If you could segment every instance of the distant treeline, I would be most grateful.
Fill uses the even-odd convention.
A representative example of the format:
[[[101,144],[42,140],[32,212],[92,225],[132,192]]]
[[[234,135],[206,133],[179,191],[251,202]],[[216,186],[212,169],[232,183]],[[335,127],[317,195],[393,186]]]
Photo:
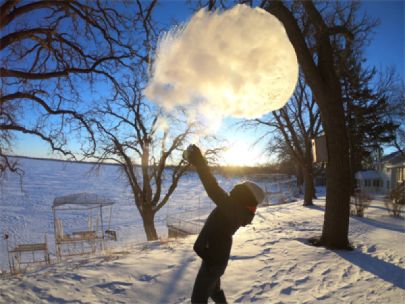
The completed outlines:
[[[277,165],[268,165],[266,166],[258,166],[254,167],[246,166],[212,166],[211,169],[216,173],[218,173],[224,176],[232,177],[239,176],[251,175],[262,174],[278,174],[280,173],[289,174],[289,172],[285,172]],[[190,167],[190,171],[195,171],[194,167]]]
[[[93,161],[76,160],[70,159],[66,160],[53,158],[39,157],[34,157],[15,155],[7,155],[10,157],[20,159],[43,160],[46,161],[65,162],[68,163],[73,163],[92,164],[97,165],[98,163],[99,162]],[[102,164],[105,165],[111,165],[118,166],[118,164],[114,163],[108,163],[106,162]]]
[[[257,166],[253,167],[249,166],[211,166],[211,169],[216,173],[218,173],[224,176],[232,177],[236,176],[240,176],[260,174],[279,174],[277,173],[291,174],[291,172],[286,172],[289,170],[286,170],[278,164],[268,164],[270,165]],[[63,162],[91,164],[95,165],[99,163],[92,161],[70,160],[64,160],[51,158],[35,157],[31,157],[14,155],[10,155],[10,157],[26,159],[41,160]],[[119,166],[115,163],[104,163],[101,165],[112,165]],[[175,166],[167,165],[166,168],[171,169],[175,168]],[[190,166],[189,171],[195,171],[194,167]]]

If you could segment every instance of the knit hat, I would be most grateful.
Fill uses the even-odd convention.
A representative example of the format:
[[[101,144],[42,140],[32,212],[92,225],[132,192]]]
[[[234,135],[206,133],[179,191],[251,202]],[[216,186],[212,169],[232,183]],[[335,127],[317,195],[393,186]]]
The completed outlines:
[[[254,197],[258,205],[264,201],[265,195],[264,191],[255,183],[250,181],[244,181],[246,182],[242,182],[241,185],[245,186],[251,193]]]
[[[245,181],[235,185],[233,189],[231,190],[230,194],[238,201],[244,205],[254,207],[258,205],[264,200],[265,194],[261,188],[255,183],[250,181]]]

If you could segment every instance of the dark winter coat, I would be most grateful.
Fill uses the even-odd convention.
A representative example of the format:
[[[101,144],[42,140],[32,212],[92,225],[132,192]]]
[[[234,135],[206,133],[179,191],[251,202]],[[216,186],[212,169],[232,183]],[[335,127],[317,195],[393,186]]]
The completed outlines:
[[[208,195],[217,206],[211,213],[207,219],[194,245],[194,250],[203,260],[212,265],[227,265],[232,245],[232,237],[239,227],[243,225],[246,220],[246,210],[241,203],[242,198],[234,195],[230,195],[219,186],[215,178],[211,173],[207,164],[205,162],[196,166],[199,176]]]

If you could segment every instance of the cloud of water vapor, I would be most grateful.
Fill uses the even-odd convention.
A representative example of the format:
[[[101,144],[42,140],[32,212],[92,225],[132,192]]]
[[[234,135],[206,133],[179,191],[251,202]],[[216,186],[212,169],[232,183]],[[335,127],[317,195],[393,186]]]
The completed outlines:
[[[229,10],[212,12],[203,9],[196,13],[186,25],[172,29],[161,37],[159,42],[151,79],[145,91],[146,97],[170,109],[180,105],[185,107],[193,119],[202,115],[208,120],[217,121],[226,116],[241,118],[256,118],[281,107],[286,103],[293,93],[298,78],[298,67],[296,55],[283,26],[277,18],[258,8],[254,9],[244,5],[238,5]]]

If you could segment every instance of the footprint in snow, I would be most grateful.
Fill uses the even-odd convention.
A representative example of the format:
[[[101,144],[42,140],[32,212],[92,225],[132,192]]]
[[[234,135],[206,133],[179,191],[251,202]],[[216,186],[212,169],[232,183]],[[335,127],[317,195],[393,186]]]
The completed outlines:
[[[73,273],[61,273],[63,274],[58,274],[54,276],[57,278],[70,279],[72,280],[81,282],[82,280],[86,279],[86,277]]]
[[[290,286],[286,288],[285,288],[280,291],[280,293],[285,295],[289,295],[295,291],[296,290],[292,287]]]
[[[187,304],[189,303],[189,299],[186,297],[181,297],[177,299],[175,303],[178,304],[184,304],[188,303]]]
[[[116,281],[112,281],[114,282],[110,282],[96,285],[95,287],[101,288],[103,290],[109,290],[106,292],[110,293],[115,294],[121,294],[125,293],[128,288],[128,287],[133,285],[132,283]]]
[[[272,283],[265,283],[253,286],[253,288],[243,292],[241,296],[235,300],[235,303],[254,302],[258,299],[256,298],[260,296],[264,293],[268,291],[274,287],[278,285],[278,283],[274,282]]]
[[[264,255],[270,253],[271,249],[272,248],[267,248],[263,249],[263,250],[261,254],[262,255]]]
[[[303,278],[295,280],[295,284],[298,285],[300,285],[305,283],[310,279],[308,278],[310,277],[306,276]]]
[[[368,253],[373,253],[377,251],[376,245],[371,245],[373,246],[368,247],[367,252]]]
[[[156,281],[156,278],[160,275],[155,275],[153,276],[145,274],[144,274],[140,276],[138,280],[142,282],[149,282],[153,280]]]
[[[328,268],[322,272],[321,275],[324,276],[331,272],[331,269]]]

